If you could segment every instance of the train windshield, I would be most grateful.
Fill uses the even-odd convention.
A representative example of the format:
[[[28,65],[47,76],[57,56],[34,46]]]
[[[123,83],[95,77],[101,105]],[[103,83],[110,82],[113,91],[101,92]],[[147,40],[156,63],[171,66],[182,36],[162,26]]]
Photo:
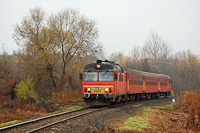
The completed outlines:
[[[99,72],[99,81],[113,81],[114,79],[114,72]]]
[[[83,79],[85,81],[97,81],[98,77],[98,73],[96,72],[84,72]]]

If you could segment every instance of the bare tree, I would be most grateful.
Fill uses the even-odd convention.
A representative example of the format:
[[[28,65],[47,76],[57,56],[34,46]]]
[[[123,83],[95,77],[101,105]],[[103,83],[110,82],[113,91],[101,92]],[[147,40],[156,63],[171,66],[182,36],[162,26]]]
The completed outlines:
[[[172,51],[172,47],[163,40],[162,39],[158,34],[152,32],[149,37],[146,41],[145,46],[144,44],[144,49],[147,53],[149,57],[154,59],[155,60],[160,57],[162,56],[164,58],[168,58],[170,55]]]
[[[30,62],[34,60],[33,58],[37,57],[39,54],[42,58],[44,62],[43,64],[47,71],[48,71],[52,81],[52,83],[55,89],[56,83],[53,73],[53,67],[52,63],[50,59],[51,59],[49,55],[50,51],[49,51],[52,44],[52,36],[50,36],[48,35],[48,31],[45,26],[45,12],[41,10],[43,9],[37,8],[33,9],[30,9],[30,15],[23,18],[21,24],[17,24],[15,30],[13,37],[18,45],[22,45],[24,47],[24,51],[26,54],[26,62],[27,60]],[[34,62],[33,66],[35,64]]]
[[[141,48],[139,46],[135,45],[133,45],[133,47],[130,51],[130,53],[131,57],[135,59],[139,59],[141,56]]]
[[[30,15],[23,18],[21,24],[17,24],[15,29],[15,33],[13,36],[17,43],[18,44],[24,46],[24,51],[26,54],[26,59],[30,64],[35,65],[43,66],[43,69],[46,69],[48,72],[52,82],[55,89],[56,87],[56,83],[60,78],[66,74],[67,66],[70,62],[75,56],[82,56],[85,54],[89,55],[91,54],[95,55],[100,54],[102,50],[102,46],[98,44],[98,31],[96,27],[96,23],[94,21],[80,15],[79,15],[78,11],[71,9],[67,9],[60,12],[56,14],[52,14],[47,20],[44,10],[43,12],[41,8],[30,9]]]
[[[90,20],[87,18],[83,17],[79,15],[78,11],[71,9],[67,9],[60,12],[56,15],[52,15],[49,19],[48,21],[49,23],[49,27],[54,35],[54,42],[61,56],[62,60],[62,66],[63,66],[62,70],[63,76],[65,75],[67,64],[72,60],[75,55],[79,54],[79,55],[87,53],[97,53],[101,52],[101,48],[100,46],[95,44],[95,42],[98,38],[98,31],[96,27],[96,23],[92,20]]]
[[[122,65],[123,65],[124,54],[122,52],[118,52],[116,53],[112,53],[109,58],[109,60],[116,62]]]
[[[165,65],[166,67],[166,62],[169,57],[170,57],[172,53],[172,49],[170,45],[163,40],[158,34],[152,32],[149,37],[145,43],[144,47],[144,51],[146,52],[148,57],[151,61],[152,68],[155,69],[151,71],[155,72],[159,73],[162,72],[162,69]]]
[[[130,59],[129,63],[127,62],[129,65],[126,67],[134,69],[141,70],[141,64],[142,52],[142,48],[136,45],[133,45],[133,47],[130,51],[130,55],[129,53],[130,57]]]
[[[5,44],[2,44],[2,54],[0,54],[0,73],[2,73],[5,77],[9,76],[12,72],[12,68],[13,62],[12,61],[12,57],[9,55],[8,54],[5,49]]]

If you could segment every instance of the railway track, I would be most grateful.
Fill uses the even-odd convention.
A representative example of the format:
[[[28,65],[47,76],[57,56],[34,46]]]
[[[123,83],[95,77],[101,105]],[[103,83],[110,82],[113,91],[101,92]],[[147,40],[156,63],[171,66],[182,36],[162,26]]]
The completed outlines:
[[[8,126],[0,128],[0,132],[8,132],[31,133],[41,131],[54,126],[57,125],[64,123],[68,121],[85,115],[99,111],[110,108],[121,106],[135,102],[136,101],[130,101],[132,102],[121,103],[123,104],[118,104],[110,106],[98,108],[90,108],[90,107],[79,109],[74,110],[60,113],[47,116],[35,119],[28,121],[23,122]],[[142,100],[145,101],[150,99],[145,99],[147,100]]]
[[[87,107],[87,108],[78,109],[70,111],[60,113],[47,116],[35,119],[28,121],[23,122],[8,126],[0,128],[0,132],[17,132],[21,133],[23,132],[27,133],[31,133],[35,132],[40,131],[53,126],[56,125],[63,123],[70,120],[87,114],[98,111],[105,109],[107,107],[101,108],[91,108]]]

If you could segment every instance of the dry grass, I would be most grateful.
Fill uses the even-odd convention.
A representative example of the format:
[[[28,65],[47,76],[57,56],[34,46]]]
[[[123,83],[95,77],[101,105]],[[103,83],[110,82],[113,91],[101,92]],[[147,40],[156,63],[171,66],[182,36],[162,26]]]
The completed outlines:
[[[4,95],[0,97],[0,124],[15,120],[23,120],[30,119],[42,116],[43,115],[45,115],[49,113],[48,108],[47,108],[40,103],[39,104],[35,103],[29,104],[31,103],[21,103],[17,100],[11,100],[10,96],[8,95]],[[76,103],[82,101],[82,94],[78,92],[71,92],[67,93],[61,92],[56,92],[58,93],[53,93],[51,97],[49,97],[48,101],[54,102],[56,106],[58,104],[63,105],[68,105]],[[5,82],[0,84],[0,92],[3,92],[4,89],[2,88],[6,88],[5,86],[7,86],[7,83]],[[62,109],[62,107],[53,106],[54,109],[51,111]],[[4,87],[2,84],[6,84],[5,85]],[[10,94],[9,92],[8,94]]]
[[[178,97],[177,104],[173,107],[171,107],[167,109],[162,109],[162,107],[152,109],[152,115],[149,116],[149,122],[150,124],[155,126],[156,127],[146,129],[146,131],[153,132],[199,132],[200,130],[200,91],[185,91]]]
[[[48,110],[46,109],[40,104],[33,103],[33,104],[23,103],[25,104],[13,104],[18,106],[5,107],[1,106],[0,113],[0,124],[15,120],[23,120],[30,119],[42,116],[48,114]],[[82,101],[82,95],[79,93],[73,92],[69,92],[71,93],[53,93],[52,97],[51,98],[52,102],[53,102],[56,104],[67,105],[77,103],[77,107],[79,105],[81,106],[83,103],[78,102],[81,101]],[[70,106],[66,108],[72,109],[74,108],[70,108]],[[61,108],[59,108],[55,107],[55,108],[59,109],[63,109]]]
[[[200,130],[200,91],[196,91],[195,90],[191,91],[185,91],[180,95],[178,99],[178,103],[176,107],[177,110],[180,111],[181,111],[187,114],[187,116],[185,122],[185,126],[188,128],[195,130]]]
[[[58,104],[63,104],[61,105],[66,104],[72,104],[77,102],[82,101],[82,97],[83,97],[81,93],[79,92],[74,91],[66,93],[61,92],[57,92],[53,93],[51,97],[51,101]]]
[[[115,132],[200,132],[200,91],[184,91],[178,98],[176,104],[172,103],[166,103],[165,105],[159,106],[154,106],[149,108],[150,113],[147,114],[147,119],[143,122],[148,124],[148,126],[147,127],[143,127],[141,123],[140,123],[135,126],[133,122],[131,126],[137,127],[138,125],[140,130],[133,129],[129,129],[127,128],[126,130],[122,131],[115,130]],[[139,116],[135,116],[132,118],[136,118]],[[141,117],[140,114],[139,117]],[[133,121],[136,122],[136,121],[137,120]],[[144,109],[143,112],[145,111]]]
[[[0,109],[0,124],[3,123],[14,120],[24,120],[26,119],[40,117],[38,116],[44,115],[48,112],[45,111],[47,110],[42,107],[38,105],[32,104],[22,104],[24,105],[15,106],[17,107],[8,108],[4,108]]]
[[[11,101],[9,96],[1,96],[0,99],[0,105],[7,105],[12,103],[12,101]]]
[[[148,129],[143,129],[149,132],[190,132],[193,130],[187,130],[189,129],[185,128],[184,122],[187,114],[175,111],[165,110],[164,110],[160,108],[159,109],[155,108],[151,110],[152,114],[148,116],[149,118],[148,123],[152,125],[153,126],[146,128]]]
[[[172,89],[171,92],[171,96],[175,96],[175,93]]]
[[[130,118],[136,119],[131,123],[130,123],[133,128],[127,128],[124,130],[115,130],[115,132],[120,132],[118,133],[124,132],[122,133],[141,132],[193,132],[193,130],[189,129],[186,128],[184,124],[185,120],[185,119],[187,116],[186,114],[182,112],[183,113],[173,110],[174,106],[173,108],[172,104],[167,103],[166,105],[160,106],[155,106],[147,108],[142,109],[142,113],[143,114],[139,113],[135,116]],[[144,124],[146,125],[148,126],[144,126]],[[141,120],[143,119],[144,121]],[[126,122],[128,122],[127,120]],[[118,129],[120,129],[119,127]],[[136,120],[137,119],[139,120]]]

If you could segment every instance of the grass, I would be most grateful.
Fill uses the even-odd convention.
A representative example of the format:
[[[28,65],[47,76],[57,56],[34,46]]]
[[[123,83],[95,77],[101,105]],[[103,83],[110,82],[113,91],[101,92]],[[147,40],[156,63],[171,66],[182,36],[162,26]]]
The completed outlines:
[[[1,124],[0,127],[11,125],[19,122],[18,120],[13,120],[15,121],[11,121],[4,123]]]
[[[43,114],[40,109],[35,109],[34,105],[24,105],[22,109],[22,107],[17,108],[15,111],[9,110],[11,109],[6,109],[6,112],[4,109],[4,113],[2,113],[0,118],[4,119],[5,120],[1,122],[4,122],[0,126],[1,127],[6,126],[17,123],[22,120],[26,119],[39,117],[42,116],[47,115],[47,113],[43,112]],[[85,102],[78,102],[74,105],[68,105],[64,107],[60,110],[50,113],[49,112],[48,115],[58,113],[65,111],[68,111],[81,108],[85,107]],[[17,119],[19,120],[8,121],[11,119]],[[33,111],[30,110],[35,110],[35,112]],[[18,113],[17,115],[16,117],[16,113]],[[2,109],[0,112],[3,111]],[[8,122],[5,122],[6,120]],[[5,115],[2,115],[3,114]]]
[[[72,105],[70,104],[63,107],[61,109],[54,112],[49,113],[49,114],[60,113],[58,112],[68,111],[72,110],[86,107],[86,106],[85,102],[84,102],[80,101],[82,102],[77,102],[77,103]]]
[[[169,111],[173,111],[173,106],[177,104],[178,103],[173,102],[164,106],[155,106],[152,108],[159,109]]]
[[[32,118],[34,118],[47,114],[46,110],[41,106],[33,104],[21,104],[23,105],[19,105],[15,107],[9,108],[4,108],[0,109],[0,123],[4,123],[16,120],[24,120]]]
[[[152,126],[152,125],[148,123],[148,117],[151,113],[151,108],[144,107],[143,110],[142,114],[138,114],[136,117],[132,117],[128,118],[128,120],[123,123],[125,124],[121,127],[119,127],[119,130],[123,131],[124,130],[131,130],[138,131],[142,131],[143,128],[147,128],[148,126]]]
[[[74,110],[75,109],[84,108],[86,106],[85,102],[79,102],[75,105],[73,105],[66,108],[65,111]]]
[[[52,105],[52,109],[51,113],[44,107],[42,105],[35,103],[29,104],[31,103],[15,104],[15,106],[10,107],[10,106],[7,107],[6,105],[4,108],[4,104],[0,104],[0,122],[1,126],[6,126],[5,122],[6,123],[11,123],[11,125],[13,121],[16,122],[16,120],[19,121],[23,121],[28,119],[32,119],[51,114],[66,111],[82,108],[86,106],[84,102],[82,102],[82,95],[79,93],[75,92],[72,92],[68,93],[55,93],[51,96],[53,97],[48,97],[48,101],[54,102],[55,103],[53,107]],[[5,96],[3,100],[6,100]],[[3,125],[1,124],[2,122],[3,124]],[[1,100],[0,101],[1,103]],[[56,110],[58,111],[55,111]],[[55,112],[52,112],[53,111]]]
[[[123,126],[119,127],[116,131],[123,132],[135,132],[133,131],[140,132],[191,132],[200,132],[200,91],[196,91],[192,90],[193,91],[185,91],[180,95],[179,96],[176,103],[169,103],[159,106],[154,106],[147,108],[143,108],[142,113],[138,114],[134,117],[131,117],[124,121]]]
[[[119,127],[116,131],[118,132],[119,129],[119,132],[131,132],[135,131],[142,132],[146,131],[149,132],[156,132],[158,126],[159,128],[161,122],[163,126],[165,123],[166,122],[162,123],[163,119],[167,120],[169,120],[164,117],[166,117],[170,114],[176,104],[177,103],[168,103],[166,104],[161,106],[157,106],[147,107],[142,108],[141,113],[139,113],[134,117],[130,117],[125,121],[124,121],[122,126]],[[154,123],[155,122],[157,123]]]

